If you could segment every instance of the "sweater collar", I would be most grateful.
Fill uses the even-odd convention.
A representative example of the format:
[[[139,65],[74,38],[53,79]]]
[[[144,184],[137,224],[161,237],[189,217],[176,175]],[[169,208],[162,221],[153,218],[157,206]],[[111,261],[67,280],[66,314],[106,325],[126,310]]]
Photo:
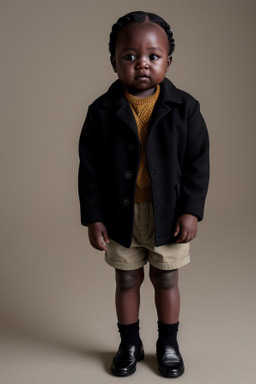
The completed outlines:
[[[151,95],[146,97],[141,98],[133,95],[131,94],[126,90],[125,91],[125,96],[129,103],[133,108],[141,108],[146,105],[152,104],[153,105],[155,104],[159,96],[160,92],[160,85],[157,85],[155,92]]]
[[[167,104],[171,103],[175,103],[179,104],[183,102],[182,101],[179,91],[169,79],[165,78],[160,85],[161,89],[159,98],[162,102]],[[107,93],[106,92],[106,97],[104,101],[104,106],[122,105],[127,102],[125,97],[123,84],[117,79],[110,87]]]

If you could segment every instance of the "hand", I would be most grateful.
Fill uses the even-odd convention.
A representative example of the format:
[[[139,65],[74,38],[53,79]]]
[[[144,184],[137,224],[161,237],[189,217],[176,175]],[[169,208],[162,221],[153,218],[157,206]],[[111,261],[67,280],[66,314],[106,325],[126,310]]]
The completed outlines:
[[[90,243],[95,249],[103,251],[106,251],[107,247],[106,246],[109,242],[109,240],[107,230],[105,225],[101,222],[96,222],[94,223],[88,224],[88,234],[90,242]]]
[[[174,237],[177,237],[177,243],[187,243],[194,239],[196,237],[197,231],[197,224],[198,220],[197,217],[189,214],[182,214],[178,219],[176,225],[174,235]]]

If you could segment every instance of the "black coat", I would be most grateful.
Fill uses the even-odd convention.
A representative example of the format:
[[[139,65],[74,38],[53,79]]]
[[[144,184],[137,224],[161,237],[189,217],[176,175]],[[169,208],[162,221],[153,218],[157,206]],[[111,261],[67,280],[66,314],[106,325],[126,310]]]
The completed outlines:
[[[126,247],[130,247],[133,231],[135,189],[140,157],[140,142],[138,137],[136,123],[131,109],[124,95],[122,84],[117,80],[104,95],[100,96],[90,107],[82,130],[79,145],[80,162],[79,173],[79,192],[81,211],[81,221],[83,225],[100,221],[105,223],[110,238]],[[155,228],[155,238],[156,246],[172,243],[175,224],[178,216],[183,213],[188,213],[198,217],[199,222],[203,217],[204,205],[208,187],[209,173],[209,144],[207,128],[200,112],[199,103],[192,96],[178,89],[166,78],[161,85],[161,91],[153,112],[149,128],[146,149],[152,186]]]

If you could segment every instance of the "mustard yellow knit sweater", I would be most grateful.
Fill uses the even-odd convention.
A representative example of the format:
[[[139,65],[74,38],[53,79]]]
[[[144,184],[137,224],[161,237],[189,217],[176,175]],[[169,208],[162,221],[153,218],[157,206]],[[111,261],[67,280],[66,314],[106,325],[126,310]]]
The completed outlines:
[[[151,181],[148,166],[146,151],[146,144],[149,124],[153,109],[160,93],[160,86],[158,85],[154,94],[150,96],[143,98],[136,97],[130,94],[126,90],[125,95],[130,105],[136,121],[138,131],[138,135],[140,140],[141,146],[141,151],[138,175],[136,185],[135,202],[147,203],[152,202],[152,198]]]

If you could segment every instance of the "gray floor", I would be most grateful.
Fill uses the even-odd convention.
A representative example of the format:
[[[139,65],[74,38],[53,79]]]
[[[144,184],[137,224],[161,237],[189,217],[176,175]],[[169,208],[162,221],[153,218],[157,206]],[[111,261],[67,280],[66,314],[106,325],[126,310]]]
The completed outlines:
[[[4,303],[7,309],[4,314],[1,340],[0,379],[1,384],[53,384],[112,383],[120,379],[111,376],[109,368],[119,340],[117,332],[113,298],[114,282],[112,269],[102,261],[102,255],[93,251],[87,256],[90,267],[84,262],[84,254],[70,259],[71,250],[67,248],[61,259],[51,257],[44,259],[41,265],[29,265],[35,277],[28,278],[26,265],[19,269],[15,290],[10,284],[9,301]],[[201,241],[195,240],[192,246],[192,263],[180,271],[180,284],[182,303],[179,338],[180,345],[186,366],[186,371],[183,377],[176,380],[180,383],[229,384],[255,383],[256,312],[255,307],[255,266],[254,255],[250,253],[252,249],[252,239],[247,232],[219,236],[217,244],[206,223],[200,230]],[[147,276],[142,289],[141,322],[141,333],[145,347],[146,357],[144,361],[138,364],[137,372],[132,376],[123,380],[126,382],[143,382],[148,383],[163,382],[167,380],[159,375],[155,357],[156,325],[156,316],[153,301],[153,291]],[[21,279],[23,274],[27,276],[26,281]],[[78,239],[82,237],[79,230]]]

